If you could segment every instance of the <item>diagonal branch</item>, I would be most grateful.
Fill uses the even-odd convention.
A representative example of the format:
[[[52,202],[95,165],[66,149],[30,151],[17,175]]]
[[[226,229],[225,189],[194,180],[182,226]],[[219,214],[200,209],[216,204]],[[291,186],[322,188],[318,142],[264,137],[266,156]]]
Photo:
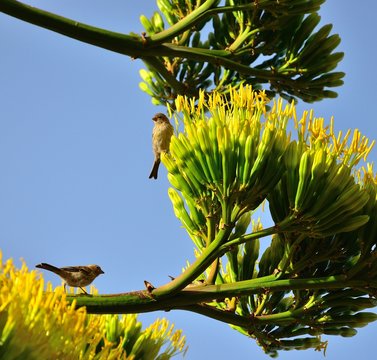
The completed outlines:
[[[124,34],[107,30],[82,23],[19,2],[14,0],[0,0],[0,11],[11,16],[80,41],[135,58],[139,58],[148,60],[148,57],[158,56],[179,57],[197,61],[207,62],[219,65],[238,72],[242,74],[255,77],[259,80],[270,81],[281,81],[292,86],[297,86],[296,82],[288,77],[275,73],[272,71],[253,68],[239,63],[232,60],[233,54],[227,50],[215,50],[199,48],[190,48],[167,43],[156,45],[152,42],[150,47],[147,39],[141,36]],[[184,90],[182,86],[177,88],[177,92],[181,94]],[[156,42],[160,41],[156,34],[153,38]],[[208,6],[213,0],[205,2]]]
[[[101,47],[105,49],[131,56],[135,56],[135,54],[139,54],[143,47],[141,37],[127,35],[110,31],[85,24],[27,5],[14,0],[0,0],[0,11],[14,17],[27,22],[61,34],[86,43]]]

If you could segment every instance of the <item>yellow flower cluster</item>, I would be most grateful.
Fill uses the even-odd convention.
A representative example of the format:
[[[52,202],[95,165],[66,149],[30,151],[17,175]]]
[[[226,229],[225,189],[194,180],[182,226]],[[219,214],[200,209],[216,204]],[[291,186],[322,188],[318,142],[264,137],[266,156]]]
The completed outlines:
[[[311,147],[318,148],[326,148],[328,153],[330,153],[348,166],[356,166],[361,159],[366,160],[368,155],[375,144],[375,139],[371,143],[368,138],[362,135],[358,129],[354,129],[352,137],[350,139],[351,129],[349,129],[344,136],[342,130],[335,134],[334,129],[334,120],[332,117],[329,125],[325,125],[325,122],[323,118],[314,118],[314,112],[312,111],[304,111],[300,120],[297,119],[297,115],[294,116],[294,123],[298,133],[299,140],[306,143]]]
[[[159,354],[167,359],[180,352],[185,351],[185,339],[180,330],[175,331],[166,319],[158,320],[145,330],[141,329],[141,323],[137,321],[137,315],[124,315],[120,318],[116,315],[87,315],[85,308],[75,308],[75,301],[69,305],[62,287],[57,287],[53,292],[50,282],[46,288],[42,276],[34,270],[30,272],[23,261],[21,269],[17,269],[11,259],[3,262],[0,250],[0,349],[7,359],[116,359],[155,359]]]
[[[183,223],[190,236],[199,248],[210,242],[214,233],[209,226],[218,229],[236,223],[243,214],[257,208],[267,197],[276,223],[283,226],[294,221],[302,231],[305,227],[313,236],[322,236],[340,231],[351,231],[368,222],[368,215],[359,215],[368,200],[368,194],[356,183],[352,168],[368,155],[374,144],[356,129],[351,139],[351,132],[334,134],[333,118],[327,126],[323,118],[315,118],[313,111],[306,111],[298,119],[294,103],[286,104],[280,99],[271,102],[263,91],[256,92],[250,86],[240,87],[221,94],[214,92],[208,95],[201,92],[198,99],[190,99],[179,95],[175,102],[176,111],[174,115],[177,123],[181,122],[185,128],[171,139],[170,153],[161,158],[168,171],[168,179],[175,189],[168,190],[176,215]],[[288,128],[289,123],[297,132],[297,139],[293,140]]]
[[[178,123],[179,111],[183,116],[184,131],[171,139],[170,154],[163,156],[162,160],[169,172],[168,178],[171,183],[181,194],[191,214],[187,212],[182,200],[176,190],[170,188],[169,195],[174,204],[175,213],[185,224],[190,236],[200,249],[203,238],[207,244],[212,241],[214,234],[210,229],[205,219],[212,218],[211,223],[220,223],[220,228],[238,220],[245,213],[256,208],[276,184],[283,171],[281,158],[288,143],[288,138],[285,130],[287,119],[287,114],[271,113],[267,117],[267,105],[269,101],[264,92],[253,92],[250,85],[237,90],[230,88],[227,94],[214,93],[207,95],[202,92],[197,100],[178,96],[175,103],[177,111],[175,115]],[[262,120],[262,115],[266,115],[266,120]]]

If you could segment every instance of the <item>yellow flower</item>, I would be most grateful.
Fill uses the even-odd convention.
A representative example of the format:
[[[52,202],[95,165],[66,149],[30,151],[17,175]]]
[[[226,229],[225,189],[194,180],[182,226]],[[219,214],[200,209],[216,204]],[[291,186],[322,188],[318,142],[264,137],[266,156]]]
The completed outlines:
[[[120,318],[116,315],[87,315],[85,308],[76,309],[75,301],[69,305],[62,287],[58,287],[52,291],[52,286],[48,282],[46,289],[42,275],[35,270],[29,271],[24,261],[20,270],[16,268],[11,259],[3,263],[0,250],[0,351],[7,354],[7,359],[108,359],[155,359],[146,355],[149,351],[155,355],[162,354],[167,359],[176,354],[185,350],[185,340],[180,331],[173,331],[173,327],[165,320],[157,320],[152,326],[160,330],[152,336],[150,328],[141,331],[141,323],[137,321],[137,314],[124,315]],[[165,350],[161,351],[161,347],[166,344]]]

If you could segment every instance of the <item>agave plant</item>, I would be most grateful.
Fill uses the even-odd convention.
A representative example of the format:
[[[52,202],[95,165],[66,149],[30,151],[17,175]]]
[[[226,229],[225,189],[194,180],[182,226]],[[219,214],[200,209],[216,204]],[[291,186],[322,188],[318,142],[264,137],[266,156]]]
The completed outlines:
[[[178,96],[170,112],[176,123],[176,131],[171,140],[170,151],[162,156],[172,186],[168,191],[175,213],[195,246],[196,260],[170,282],[156,288],[147,282],[147,289],[131,293],[68,298],[93,313],[117,312],[122,313],[180,309],[191,311],[227,323],[243,334],[255,339],[268,355],[275,356],[279,350],[316,348],[325,349],[327,343],[320,338],[321,334],[355,336],[357,328],[377,319],[377,315],[363,310],[376,306],[377,272],[376,252],[377,214],[377,179],[370,164],[362,164],[374,144],[357,131],[335,134],[332,120],[327,126],[322,118],[315,118],[313,112],[305,112],[298,117],[293,103],[285,104],[282,100],[270,101],[263,91],[254,92],[250,86],[228,89],[226,94],[215,92],[209,95],[202,91],[198,98]],[[269,211],[273,225],[265,228],[255,214],[262,206]]]
[[[183,122],[184,130],[173,137],[169,153],[163,157],[172,187],[169,191],[174,210],[197,249],[197,260],[171,283],[155,290],[155,296],[173,293],[200,277],[205,284],[222,284],[225,290],[230,284],[233,289],[233,296],[206,304],[206,309],[195,309],[228,322],[234,321],[237,330],[256,339],[268,354],[275,355],[277,350],[308,347],[324,348],[326,344],[319,339],[319,334],[355,335],[355,328],[377,319],[375,314],[357,312],[376,305],[372,283],[376,284],[375,262],[376,226],[376,181],[371,165],[356,170],[356,166],[369,153],[374,144],[356,130],[350,140],[350,132],[334,134],[333,121],[325,127],[324,120],[306,112],[298,119],[293,105],[275,101],[268,110],[269,101],[264,92],[253,92],[250,87],[242,87],[238,90],[231,89],[227,96],[213,94],[205,98],[203,93],[197,102],[180,96],[175,102],[177,122]],[[274,226],[264,229],[259,221],[250,222],[254,211],[267,200]],[[262,239],[271,243],[259,254]],[[234,313],[234,318],[229,320],[229,312]],[[362,273],[368,267],[368,275]]]

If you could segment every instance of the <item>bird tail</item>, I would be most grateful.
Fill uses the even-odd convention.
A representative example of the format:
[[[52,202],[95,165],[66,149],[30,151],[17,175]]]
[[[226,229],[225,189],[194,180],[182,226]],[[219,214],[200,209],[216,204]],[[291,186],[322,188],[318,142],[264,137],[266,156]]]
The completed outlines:
[[[61,271],[60,269],[52,265],[45,263],[41,263],[37,265],[36,264],[36,268],[39,268],[47,270],[55,273],[59,275],[60,275]]]
[[[149,180],[150,179],[152,178],[157,179],[158,175],[158,171],[160,163],[160,162],[159,158],[158,160],[154,160],[156,161],[154,162],[152,170],[149,176]]]

